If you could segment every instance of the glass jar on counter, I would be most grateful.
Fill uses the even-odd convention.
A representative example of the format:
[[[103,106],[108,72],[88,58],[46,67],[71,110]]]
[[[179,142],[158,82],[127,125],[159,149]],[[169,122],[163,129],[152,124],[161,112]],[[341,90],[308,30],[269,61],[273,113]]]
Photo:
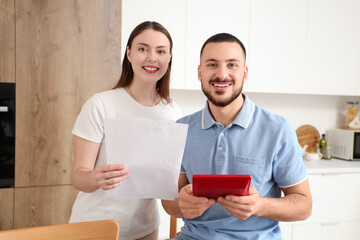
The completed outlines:
[[[347,101],[347,107],[345,115],[345,123],[346,123],[345,127],[348,128],[354,128],[354,126],[357,126],[359,119],[359,101]]]

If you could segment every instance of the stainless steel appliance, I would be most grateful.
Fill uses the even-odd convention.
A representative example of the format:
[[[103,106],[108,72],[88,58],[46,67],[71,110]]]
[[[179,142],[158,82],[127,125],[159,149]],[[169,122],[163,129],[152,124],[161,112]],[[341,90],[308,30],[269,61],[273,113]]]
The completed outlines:
[[[332,156],[338,158],[346,160],[360,160],[360,130],[340,129],[331,129],[326,132],[326,138],[328,142],[332,145]]]
[[[9,187],[14,187],[15,162],[15,83],[0,83],[0,188]]]

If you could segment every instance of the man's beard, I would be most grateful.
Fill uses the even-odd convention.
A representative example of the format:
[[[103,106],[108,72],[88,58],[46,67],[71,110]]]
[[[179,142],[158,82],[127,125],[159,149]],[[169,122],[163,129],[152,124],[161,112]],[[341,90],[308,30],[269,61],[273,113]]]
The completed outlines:
[[[211,95],[210,91],[208,91],[204,90],[203,85],[202,83],[201,87],[202,85],[202,90],[205,95],[210,102],[214,105],[218,107],[225,107],[231,103],[236,99],[239,97],[242,92],[243,88],[243,85],[244,81],[243,81],[240,89],[234,91],[230,97],[226,99],[217,101],[215,97]],[[214,82],[220,83],[218,84],[232,82],[232,85],[234,81],[228,81],[230,80],[224,81],[218,81],[218,79],[215,79],[210,81],[210,85],[213,81]],[[222,95],[226,93],[222,91],[221,91],[217,91],[216,90],[215,95]]]

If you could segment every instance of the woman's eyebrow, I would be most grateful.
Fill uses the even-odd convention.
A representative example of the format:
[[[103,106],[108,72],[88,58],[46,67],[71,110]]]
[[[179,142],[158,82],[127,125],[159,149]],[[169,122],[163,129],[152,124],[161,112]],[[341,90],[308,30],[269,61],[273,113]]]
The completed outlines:
[[[149,47],[151,46],[145,43],[137,43],[137,45],[142,45],[148,47]],[[164,45],[165,46],[156,46],[156,48],[168,48],[168,47]]]

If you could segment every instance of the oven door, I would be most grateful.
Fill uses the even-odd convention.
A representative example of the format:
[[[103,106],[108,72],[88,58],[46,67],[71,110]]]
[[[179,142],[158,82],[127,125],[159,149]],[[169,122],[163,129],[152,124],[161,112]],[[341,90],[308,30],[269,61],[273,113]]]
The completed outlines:
[[[14,187],[15,158],[15,83],[0,83],[0,188],[9,187]]]

